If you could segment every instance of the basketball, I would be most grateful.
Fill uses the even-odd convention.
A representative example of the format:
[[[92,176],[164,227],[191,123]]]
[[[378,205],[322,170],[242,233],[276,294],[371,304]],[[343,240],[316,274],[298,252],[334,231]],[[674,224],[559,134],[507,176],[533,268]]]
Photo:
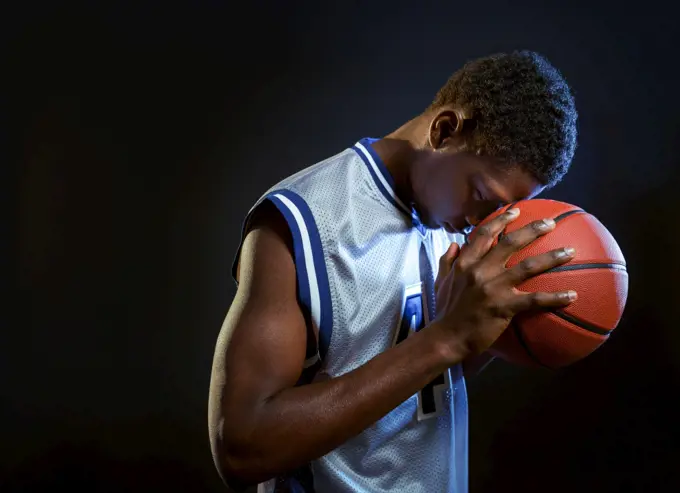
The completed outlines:
[[[628,277],[624,256],[613,236],[597,218],[574,205],[545,199],[532,199],[502,207],[479,223],[484,224],[510,208],[520,209],[520,216],[509,224],[503,234],[508,234],[536,220],[551,218],[557,223],[555,229],[514,254],[507,263],[507,267],[515,266],[524,259],[556,249],[570,246],[576,249],[575,257],[567,263],[549,270],[518,285],[516,289],[526,292],[551,292],[575,290],[579,297],[567,307],[520,314],[514,317],[508,327],[490,349],[490,353],[508,362],[524,366],[555,368],[567,366],[588,356],[606,341],[619,322],[627,299]],[[474,229],[469,238],[474,238]]]

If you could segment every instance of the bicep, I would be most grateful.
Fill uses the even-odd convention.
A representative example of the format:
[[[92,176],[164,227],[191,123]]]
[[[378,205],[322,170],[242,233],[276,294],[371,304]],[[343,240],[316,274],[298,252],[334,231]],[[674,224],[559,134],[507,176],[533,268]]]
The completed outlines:
[[[297,300],[296,274],[290,236],[284,221],[272,208],[266,207],[251,223],[251,228],[244,241],[237,270],[239,283],[237,293],[222,327],[216,347],[211,385],[211,426],[218,426],[217,421],[230,420],[236,427],[257,413],[257,408],[277,392],[296,384],[304,366],[307,333],[304,317]]]

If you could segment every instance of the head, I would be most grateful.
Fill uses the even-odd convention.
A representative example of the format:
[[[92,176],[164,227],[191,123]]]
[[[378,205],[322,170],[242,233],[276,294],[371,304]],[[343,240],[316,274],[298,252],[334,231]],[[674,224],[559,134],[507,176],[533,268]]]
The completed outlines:
[[[413,201],[427,227],[462,230],[475,224],[503,204],[533,197],[559,182],[568,170],[576,148],[576,128],[577,114],[570,89],[560,73],[544,58],[533,52],[524,51],[491,56],[470,62],[454,74],[439,91],[430,107],[418,118],[420,131],[416,143],[417,151],[409,174]]]

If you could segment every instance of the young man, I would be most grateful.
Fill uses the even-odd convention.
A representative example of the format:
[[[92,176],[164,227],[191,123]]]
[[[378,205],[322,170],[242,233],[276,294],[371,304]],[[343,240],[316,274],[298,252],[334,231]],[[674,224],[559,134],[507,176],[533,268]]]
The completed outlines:
[[[237,490],[259,483],[259,492],[467,492],[467,404],[463,365],[476,366],[516,313],[537,307],[566,305],[574,299],[575,292],[524,294],[513,288],[523,280],[567,261],[573,253],[565,247],[507,270],[504,265],[511,254],[554,227],[550,220],[538,221],[508,236],[492,249],[492,241],[516,215],[513,208],[479,230],[474,240],[460,250],[469,229],[501,205],[529,198],[558,182],[567,171],[576,147],[576,112],[569,86],[547,60],[532,52],[515,52],[472,61],[453,75],[426,111],[383,139],[364,139],[345,151],[285,179],[265,194],[248,214],[234,270],[238,290],[218,338],[211,383],[209,409],[210,438],[216,466],[228,485]]]

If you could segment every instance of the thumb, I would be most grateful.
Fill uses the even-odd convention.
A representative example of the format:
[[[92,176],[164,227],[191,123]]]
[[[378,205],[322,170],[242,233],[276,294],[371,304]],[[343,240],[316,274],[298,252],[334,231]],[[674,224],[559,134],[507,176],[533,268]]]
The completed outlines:
[[[454,242],[449,247],[446,252],[442,255],[440,259],[439,272],[439,276],[444,276],[448,274],[451,269],[453,264],[458,256],[460,252],[460,246]]]

